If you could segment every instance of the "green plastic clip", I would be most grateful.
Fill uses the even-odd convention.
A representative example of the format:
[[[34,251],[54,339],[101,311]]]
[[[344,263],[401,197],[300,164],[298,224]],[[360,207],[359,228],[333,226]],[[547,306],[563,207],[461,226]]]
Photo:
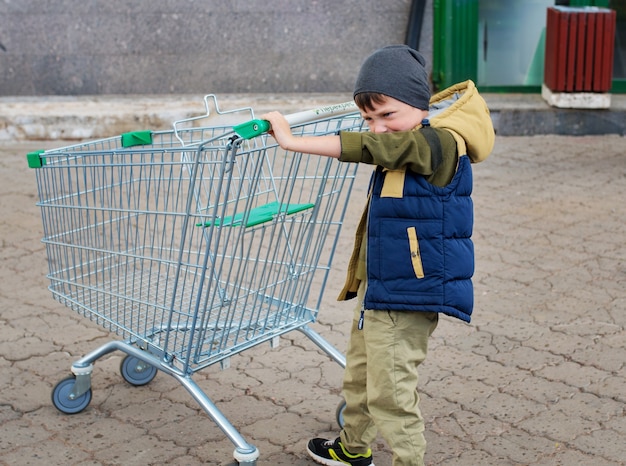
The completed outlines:
[[[46,158],[40,155],[46,151],[44,150],[39,150],[37,151],[31,152],[27,154],[27,160],[29,168],[40,168],[46,164]]]
[[[137,131],[125,133],[121,134],[122,146],[123,148],[130,147],[141,145],[148,145],[152,144],[152,131],[148,130],[142,131]]]
[[[255,119],[238,125],[233,128],[236,134],[245,139],[250,139],[254,137],[258,136],[269,131],[270,129],[270,123],[266,120]]]

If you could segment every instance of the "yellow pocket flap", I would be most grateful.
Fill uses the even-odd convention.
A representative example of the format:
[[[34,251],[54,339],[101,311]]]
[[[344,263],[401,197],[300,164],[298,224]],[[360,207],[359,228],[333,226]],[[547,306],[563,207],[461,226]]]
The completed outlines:
[[[417,278],[424,278],[424,274],[420,251],[419,247],[419,243],[415,227],[410,227],[406,229],[409,241],[411,259],[415,274]]]

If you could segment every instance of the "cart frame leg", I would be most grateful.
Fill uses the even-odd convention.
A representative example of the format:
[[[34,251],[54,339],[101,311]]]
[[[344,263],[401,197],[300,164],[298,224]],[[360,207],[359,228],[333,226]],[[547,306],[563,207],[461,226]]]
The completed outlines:
[[[155,367],[176,379],[190,394],[235,446],[234,457],[240,466],[255,466],[259,455],[259,450],[253,445],[249,444],[194,381],[188,376],[180,374],[148,352],[140,349],[127,342],[115,341],[110,341],[89,353],[72,364],[72,371],[77,377],[77,383],[72,392],[75,396],[79,396],[91,388],[91,373],[93,362],[102,357],[117,350],[135,357],[140,360]]]
[[[72,371],[76,376],[77,381],[72,392],[72,396],[79,396],[91,388],[91,375],[93,364],[96,360],[114,351],[120,351],[132,356],[145,363],[153,366],[176,379],[188,392],[235,446],[233,456],[240,466],[256,466],[256,461],[259,457],[259,450],[253,445],[247,442],[210,399],[192,379],[189,375],[184,375],[176,371],[150,353],[127,342],[115,341],[110,341],[76,361],[72,366]],[[345,369],[346,363],[345,356],[319,334],[307,325],[303,325],[297,328],[323,351]]]
[[[312,329],[307,325],[305,325],[298,328],[299,331],[303,333],[330,357],[345,369],[346,365],[346,360],[345,356],[340,352],[319,334]]]
[[[246,442],[241,435],[208,397],[190,377],[180,375],[176,373],[170,373],[191,395],[236,447],[234,454],[234,458],[242,465],[254,466],[259,455],[258,449],[254,446]]]

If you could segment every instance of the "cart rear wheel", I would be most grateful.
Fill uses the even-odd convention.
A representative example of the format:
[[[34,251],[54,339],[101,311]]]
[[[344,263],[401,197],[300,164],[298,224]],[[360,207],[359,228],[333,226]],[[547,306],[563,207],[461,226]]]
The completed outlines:
[[[57,383],[52,392],[52,403],[58,410],[66,414],[75,414],[84,410],[89,404],[92,398],[92,392],[91,388],[81,395],[72,399],[70,397],[71,392],[75,384],[75,376],[70,376]]]
[[[158,369],[155,367],[131,355],[127,355],[122,361],[120,365],[120,371],[123,378],[130,384],[136,386],[142,386],[151,382],[157,374]]]
[[[336,409],[336,420],[340,428],[344,428],[344,419],[343,414],[345,410],[346,406],[346,404],[345,400],[342,400],[338,405]]]

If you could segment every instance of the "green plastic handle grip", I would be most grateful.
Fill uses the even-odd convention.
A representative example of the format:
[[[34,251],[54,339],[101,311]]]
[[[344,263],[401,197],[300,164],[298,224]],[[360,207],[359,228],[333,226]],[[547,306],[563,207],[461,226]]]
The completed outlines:
[[[250,139],[254,137],[258,136],[269,131],[270,129],[270,124],[267,120],[255,119],[235,126],[233,129],[238,136],[245,139]]]

